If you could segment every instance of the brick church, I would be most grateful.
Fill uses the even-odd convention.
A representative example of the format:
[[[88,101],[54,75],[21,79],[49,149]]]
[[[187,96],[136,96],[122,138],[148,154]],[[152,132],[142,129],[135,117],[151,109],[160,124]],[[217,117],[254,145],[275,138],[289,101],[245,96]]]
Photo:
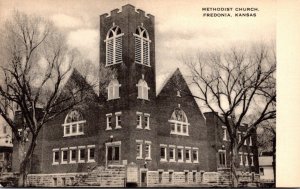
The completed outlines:
[[[181,172],[198,173],[202,171],[216,171],[221,168],[229,167],[229,151],[225,148],[229,145],[226,136],[226,131],[212,113],[202,113],[190,91],[188,85],[178,68],[165,83],[160,91],[156,91],[156,66],[160,66],[155,60],[155,20],[153,16],[131,5],[124,5],[121,10],[115,9],[109,14],[100,15],[100,59],[99,63],[116,70],[116,74],[111,80],[106,88],[105,96],[100,97],[95,93],[94,101],[85,102],[85,106],[74,109],[61,115],[44,127],[40,134],[39,141],[32,159],[31,168],[31,173],[42,174],[74,173],[87,172],[89,168],[96,166],[104,166],[127,165],[133,162],[140,166],[141,175],[146,176],[147,171],[168,172],[166,173]],[[258,162],[257,158],[256,139],[254,135],[245,144],[245,149],[241,154],[241,164],[248,172],[257,172]],[[68,80],[76,79],[81,76],[75,69]],[[189,93],[181,93],[173,84],[174,82],[179,83],[180,89]]]

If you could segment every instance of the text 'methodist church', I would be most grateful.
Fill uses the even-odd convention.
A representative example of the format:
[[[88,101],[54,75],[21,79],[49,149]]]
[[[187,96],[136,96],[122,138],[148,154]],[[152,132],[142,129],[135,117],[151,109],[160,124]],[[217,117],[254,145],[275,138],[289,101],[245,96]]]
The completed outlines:
[[[190,92],[189,88],[178,68],[166,82],[160,91],[156,91],[156,76],[155,70],[157,65],[155,59],[155,17],[130,5],[124,5],[121,10],[115,9],[109,14],[100,15],[100,63],[117,70],[117,75],[108,83],[106,98],[99,98],[93,102],[87,102],[83,108],[76,108],[59,116],[53,121],[45,126],[41,132],[35,152],[32,158],[31,173],[41,173],[46,174],[87,172],[89,167],[98,166],[125,165],[134,162],[146,171],[198,171],[216,171],[220,168],[229,166],[229,152],[226,148],[227,141],[226,131],[212,113],[202,113],[193,96],[186,93],[180,93],[172,83],[172,79],[177,81],[182,90]],[[241,151],[241,166],[250,172],[257,172],[257,149],[254,148],[256,140],[254,137],[247,140]],[[79,74],[74,71],[70,79]]]

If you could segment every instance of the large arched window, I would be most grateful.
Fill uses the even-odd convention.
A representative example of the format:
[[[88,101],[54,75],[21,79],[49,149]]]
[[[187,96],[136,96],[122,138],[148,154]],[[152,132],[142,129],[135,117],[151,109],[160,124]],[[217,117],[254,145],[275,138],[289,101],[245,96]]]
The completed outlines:
[[[135,35],[134,33],[135,39],[135,62],[141,64],[145,65],[150,66],[150,45],[151,39],[150,41],[149,36],[147,30],[143,27],[139,26],[136,30]]]
[[[138,97],[136,98],[140,99],[144,99],[149,100],[148,94],[148,90],[150,89],[147,84],[148,83],[144,80],[144,76],[143,78],[139,80],[138,84],[136,85],[138,88]]]
[[[77,110],[71,110],[67,115],[65,119],[65,121],[63,125],[64,129],[64,137],[68,136],[83,135],[84,133],[84,126],[86,122],[86,120],[84,120],[82,114]]]
[[[122,37],[124,34],[125,33],[121,33],[121,29],[117,26],[113,26],[108,32],[106,38],[105,43],[106,41],[106,64],[107,66],[115,64],[122,63]]]
[[[108,100],[116,99],[120,98],[119,93],[119,88],[121,87],[121,83],[120,85],[117,79],[112,79],[109,84],[107,88],[108,92]]]
[[[178,108],[174,108],[176,109],[174,110],[169,121],[171,124],[171,134],[184,135],[189,135],[189,125],[187,117],[184,111],[179,107]]]

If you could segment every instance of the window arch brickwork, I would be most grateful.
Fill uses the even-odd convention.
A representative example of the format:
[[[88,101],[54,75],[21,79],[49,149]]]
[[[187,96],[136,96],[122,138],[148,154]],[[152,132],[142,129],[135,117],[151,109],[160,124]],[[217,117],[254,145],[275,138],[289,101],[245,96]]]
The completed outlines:
[[[63,126],[64,134],[63,136],[66,137],[70,136],[83,135],[84,133],[84,128],[86,121],[85,119],[84,121],[82,114],[77,110],[73,110],[69,112],[66,117],[65,120],[64,124],[61,126]]]
[[[123,37],[124,33],[122,33],[120,28],[118,26],[114,26],[108,31],[105,42],[106,44],[106,66],[109,66],[115,64],[121,63],[123,62],[122,57],[122,35]]]
[[[175,108],[175,110],[173,112],[169,121],[171,125],[171,134],[184,135],[188,136],[189,134],[189,125],[187,117],[184,111],[180,108]]]
[[[140,26],[136,29],[136,30],[134,34],[135,38],[135,62],[141,64],[145,65],[150,66],[150,44],[151,40],[149,39],[149,35],[147,31],[144,27]]]

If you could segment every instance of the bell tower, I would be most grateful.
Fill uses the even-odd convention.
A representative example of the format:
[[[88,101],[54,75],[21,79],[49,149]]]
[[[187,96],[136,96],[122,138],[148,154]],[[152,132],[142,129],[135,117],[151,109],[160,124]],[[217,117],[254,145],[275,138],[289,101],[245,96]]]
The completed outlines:
[[[154,20],[154,16],[147,14],[142,10],[138,9],[136,10],[134,6],[128,4],[122,7],[122,10],[116,9],[111,11],[110,14],[104,14],[100,16],[100,64],[104,65],[109,68],[117,70],[117,78],[116,78],[121,85],[120,90],[120,101],[126,107],[134,105],[139,95],[137,85],[140,79],[145,78],[143,79],[147,84],[149,89],[148,94],[149,100],[154,100],[156,96],[155,69],[155,43]]]
[[[154,147],[156,142],[155,137],[157,134],[155,114],[156,110],[155,53],[155,39],[154,16],[147,14],[142,10],[138,9],[136,10],[134,6],[128,4],[122,7],[122,10],[116,9],[111,11],[110,14],[104,14],[100,16],[100,65],[116,70],[117,73],[109,83],[107,90],[107,97],[101,101],[103,108],[101,108],[100,123],[101,128],[99,132],[104,132],[107,137],[111,136],[112,141],[105,144],[106,150],[101,154],[106,153],[106,164],[127,162],[129,163],[134,162],[144,167],[146,160],[147,166],[154,168],[156,166],[154,154],[158,153]],[[144,146],[140,148],[141,157],[137,158],[137,144]],[[117,153],[117,161],[113,156]]]

